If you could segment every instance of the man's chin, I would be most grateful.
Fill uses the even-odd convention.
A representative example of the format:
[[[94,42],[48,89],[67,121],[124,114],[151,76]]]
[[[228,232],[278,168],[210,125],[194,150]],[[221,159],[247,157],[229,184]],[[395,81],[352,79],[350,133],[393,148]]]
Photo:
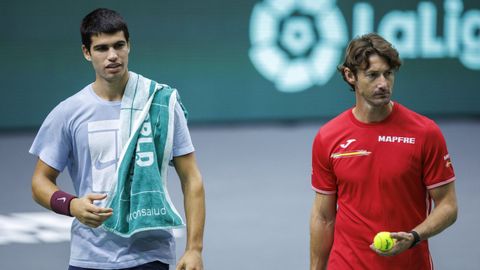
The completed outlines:
[[[390,104],[391,100],[390,97],[385,97],[381,98],[377,98],[373,100],[372,100],[371,104],[376,107],[382,107]]]
[[[121,70],[123,71],[109,73],[105,74],[104,79],[109,82],[115,82],[123,79],[125,75],[128,72],[125,70]]]

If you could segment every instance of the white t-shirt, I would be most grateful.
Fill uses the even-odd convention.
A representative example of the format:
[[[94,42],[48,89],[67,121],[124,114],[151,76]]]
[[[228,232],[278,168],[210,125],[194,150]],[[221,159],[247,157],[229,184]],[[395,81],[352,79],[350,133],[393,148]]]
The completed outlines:
[[[119,126],[120,107],[121,101],[106,101],[97,96],[89,84],[79,92],[57,105],[47,117],[43,123],[30,149],[30,153],[37,156],[45,163],[61,172],[67,166],[77,196],[81,197],[89,193],[108,193],[110,185],[107,181],[106,175],[114,174],[117,167],[121,149]],[[139,233],[129,238],[120,237],[101,228],[91,228],[74,219],[71,231],[71,246],[70,265],[85,268],[101,268],[106,269],[127,268],[157,260],[170,264],[175,264],[175,243],[171,231],[162,230]],[[175,110],[174,123],[173,156],[181,156],[194,151],[186,121],[182,107],[177,103]]]

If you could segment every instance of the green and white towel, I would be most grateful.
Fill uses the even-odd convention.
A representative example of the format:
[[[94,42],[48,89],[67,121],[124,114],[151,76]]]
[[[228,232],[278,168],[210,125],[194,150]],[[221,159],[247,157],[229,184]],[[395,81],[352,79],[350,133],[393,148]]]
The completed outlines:
[[[171,201],[166,187],[167,171],[173,145],[174,113],[175,104],[179,102],[176,90],[166,85],[159,84],[140,75],[130,72],[128,81],[121,104],[120,123],[120,130],[123,148],[119,161],[116,178],[107,198],[106,207],[113,208],[113,215],[103,223],[103,228],[124,237],[128,237],[138,232],[149,230],[178,228],[184,226],[184,222]]]

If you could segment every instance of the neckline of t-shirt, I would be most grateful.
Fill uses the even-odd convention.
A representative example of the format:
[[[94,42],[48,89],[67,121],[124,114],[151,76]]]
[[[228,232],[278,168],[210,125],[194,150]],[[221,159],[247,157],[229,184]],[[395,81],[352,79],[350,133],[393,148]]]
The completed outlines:
[[[392,101],[392,110],[390,114],[383,120],[379,122],[369,123],[364,123],[355,118],[355,117],[353,113],[353,109],[354,108],[350,109],[349,114],[351,121],[356,125],[360,127],[367,127],[365,128],[373,127],[377,127],[381,125],[384,125],[391,121],[391,120],[396,114],[396,113],[398,110],[399,105],[397,104]]]
[[[115,101],[110,101],[103,99],[97,95],[93,89],[92,85],[91,83],[88,87],[88,89],[91,95],[100,103],[105,105],[116,106],[121,105],[121,100]]]

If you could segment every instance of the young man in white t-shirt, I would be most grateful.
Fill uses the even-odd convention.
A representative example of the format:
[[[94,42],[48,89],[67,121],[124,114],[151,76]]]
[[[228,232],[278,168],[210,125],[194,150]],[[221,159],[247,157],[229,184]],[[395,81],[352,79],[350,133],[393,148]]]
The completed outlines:
[[[128,28],[124,20],[117,12],[106,9],[97,9],[86,16],[81,24],[82,50],[85,58],[92,63],[96,76],[96,80],[74,95],[60,103],[47,117],[41,127],[30,150],[31,153],[39,157],[32,179],[32,189],[34,200],[41,205],[58,213],[75,217],[72,226],[70,269],[169,269],[169,265],[175,264],[175,243],[171,230],[158,230],[138,233],[127,239],[98,227],[113,214],[113,209],[104,207],[111,177],[104,177],[115,173],[121,149],[119,130],[120,104],[129,79],[128,60],[130,49]],[[204,192],[202,180],[195,158],[194,151],[182,106],[179,102],[175,105],[173,139],[172,162],[180,178],[183,191],[187,224],[187,244],[185,253],[177,264],[177,269],[203,269],[202,254],[205,213]],[[56,179],[67,166],[76,192],[76,196],[61,191],[56,184]]]

